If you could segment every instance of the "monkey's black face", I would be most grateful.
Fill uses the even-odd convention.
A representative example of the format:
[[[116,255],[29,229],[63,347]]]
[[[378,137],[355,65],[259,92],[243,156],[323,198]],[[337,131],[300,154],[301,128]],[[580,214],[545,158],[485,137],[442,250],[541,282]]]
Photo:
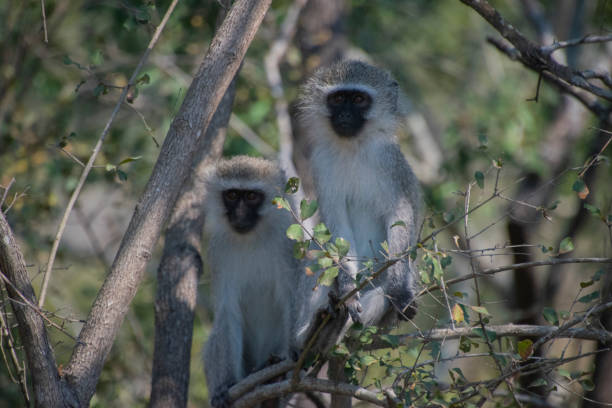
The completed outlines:
[[[230,189],[222,192],[222,197],[226,212],[229,224],[237,232],[243,234],[252,230],[256,225],[260,217],[259,210],[264,201],[265,196],[263,192],[258,190],[250,190]]]
[[[330,119],[332,127],[337,134],[342,137],[352,137],[356,136],[366,123],[366,115],[372,104],[372,98],[368,93],[358,90],[341,90],[331,93],[327,97],[327,106],[331,115]]]

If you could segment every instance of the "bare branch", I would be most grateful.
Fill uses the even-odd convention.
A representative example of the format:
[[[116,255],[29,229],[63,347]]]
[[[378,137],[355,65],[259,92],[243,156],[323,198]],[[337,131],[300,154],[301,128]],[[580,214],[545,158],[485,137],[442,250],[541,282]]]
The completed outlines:
[[[11,303],[17,321],[21,342],[24,347],[31,376],[36,406],[52,407],[57,406],[70,395],[61,381],[42,317],[31,307],[18,300],[23,296],[31,305],[36,303],[34,292],[29,279],[23,257],[4,215],[0,211],[0,269],[10,282],[6,289],[11,300],[17,300]]]
[[[587,44],[608,42],[612,41],[612,34],[604,35],[594,35],[588,34],[580,38],[563,41],[555,41],[552,45],[542,47],[541,49],[545,54],[549,54],[559,49],[582,44]]]
[[[493,268],[484,270],[476,273],[477,276],[486,276],[495,274],[504,271],[525,268],[542,266],[563,264],[572,263],[612,263],[612,258],[555,258],[544,261],[537,261],[520,263]],[[446,286],[474,278],[472,274],[467,274],[456,278],[446,280]],[[440,285],[432,285],[420,291],[416,297],[419,297],[432,291],[440,289]]]
[[[236,408],[245,408],[254,406],[258,403],[268,399],[285,395],[294,392],[304,392],[315,391],[338,395],[350,396],[377,406],[388,407],[388,403],[384,400],[378,399],[377,394],[362,387],[350,384],[334,382],[315,378],[305,378],[294,384],[289,380],[262,386],[238,400],[232,405]]]
[[[573,87],[580,88],[596,96],[612,102],[612,91],[594,85],[588,81],[582,72],[573,69],[554,60],[551,55],[556,45],[541,48],[529,40],[517,29],[503,18],[496,9],[485,0],[459,0],[476,11],[508,41],[516,48],[511,53],[508,47],[500,47],[497,42],[496,46],[512,58],[520,61],[527,67],[543,75],[544,79],[551,81],[565,91]],[[597,115],[602,118],[607,114],[608,110],[593,110],[598,105],[585,105]],[[560,44],[569,44],[573,40]],[[605,37],[597,37],[599,41]],[[567,86],[562,86],[563,82]]]

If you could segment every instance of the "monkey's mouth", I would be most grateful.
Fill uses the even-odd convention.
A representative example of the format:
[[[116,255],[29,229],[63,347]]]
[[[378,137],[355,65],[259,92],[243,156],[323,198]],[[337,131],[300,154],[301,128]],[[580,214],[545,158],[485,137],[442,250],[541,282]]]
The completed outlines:
[[[349,117],[332,117],[330,121],[334,131],[338,136],[347,138],[356,137],[365,125],[365,120],[358,117],[353,116]]]
[[[238,220],[234,219],[234,220],[230,219],[229,222],[231,226],[234,231],[240,234],[245,234],[251,231],[255,228],[256,224],[256,220]]]

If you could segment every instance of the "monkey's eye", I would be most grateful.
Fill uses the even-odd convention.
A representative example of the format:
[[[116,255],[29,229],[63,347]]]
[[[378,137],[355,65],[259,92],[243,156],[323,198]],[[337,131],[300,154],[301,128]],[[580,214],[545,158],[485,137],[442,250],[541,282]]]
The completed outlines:
[[[330,103],[335,105],[339,105],[343,103],[344,103],[345,98],[343,94],[338,92],[329,96],[328,101]]]
[[[369,105],[370,101],[369,97],[365,95],[361,94],[355,94],[352,98],[352,103],[360,107],[365,107]]]
[[[234,190],[229,190],[224,193],[225,198],[231,201],[234,201],[238,199],[238,193]]]
[[[261,196],[261,194],[254,191],[251,191],[246,194],[246,200],[251,202],[255,202],[260,200]]]

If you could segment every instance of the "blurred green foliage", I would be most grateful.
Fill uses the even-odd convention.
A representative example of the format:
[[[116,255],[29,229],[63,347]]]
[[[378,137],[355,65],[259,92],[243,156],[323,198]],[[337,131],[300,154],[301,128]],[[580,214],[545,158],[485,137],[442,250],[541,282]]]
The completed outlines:
[[[44,43],[39,2],[0,1],[0,120],[0,185],[6,186],[15,178],[5,205],[18,193],[26,193],[15,201],[7,216],[22,245],[37,290],[58,222],[82,169],[62,149],[85,163],[129,76],[138,62],[170,1],[45,1],[49,43]],[[526,101],[535,95],[538,76],[506,58],[486,43],[486,35],[497,35],[478,15],[457,1],[405,0],[352,0],[346,22],[349,41],[394,74],[417,110],[425,113],[439,133],[444,155],[439,181],[427,186],[428,203],[439,227],[443,216],[460,215],[464,198],[454,194],[477,176],[489,193],[494,180],[490,162],[500,159],[505,163],[501,182],[509,184],[529,171],[551,178],[537,150],[561,100],[558,91],[543,83],[537,103]],[[82,248],[67,237],[60,248],[47,308],[61,316],[77,319],[64,327],[75,337],[107,270],[135,203],[148,178],[166,132],[212,36],[219,9],[218,1],[185,0],[180,3],[141,74],[142,80],[132,101],[121,108],[85,188],[93,194],[78,201],[84,217],[71,216],[72,234],[89,242]],[[145,406],[148,398],[154,333],[153,318],[156,254],[103,372],[92,407]],[[290,1],[276,1],[246,57],[238,82],[234,113],[269,144],[278,147],[275,114],[262,63]],[[200,355],[211,322],[206,298],[201,302],[194,332],[190,405],[205,406],[207,397]],[[612,2],[598,1],[584,5],[582,25],[584,33],[612,28]],[[556,180],[563,205],[558,220],[570,219],[581,204],[570,188],[577,175],[569,172]],[[301,79],[300,54],[293,47],[282,67],[288,99],[294,98]],[[531,38],[536,38],[517,1],[494,1],[502,14]],[[16,385],[10,383],[4,364],[0,364],[0,406],[18,406],[22,402]],[[566,39],[571,34],[571,17],[557,8],[557,0],[542,1],[548,17]],[[610,210],[609,167],[591,190],[593,204]],[[586,126],[570,161],[572,166],[583,165],[596,132]],[[259,154],[231,128],[225,146],[225,154]],[[74,342],[63,334],[51,328],[58,363],[66,364]],[[85,225],[96,220],[107,207],[114,210],[97,221],[108,226],[96,252],[95,237],[85,234]],[[605,45],[572,48],[577,60],[593,64],[593,55]],[[502,205],[485,208],[474,222],[484,226],[505,209]],[[540,239],[550,245],[561,228],[558,224],[542,231]],[[141,159],[122,164],[120,173],[111,169],[127,158],[137,156]],[[493,308],[495,316],[505,316],[501,305]],[[594,230],[606,229],[593,218]],[[596,234],[583,242],[598,242]],[[587,123],[598,125],[592,117]],[[401,141],[409,147],[409,138]]]

